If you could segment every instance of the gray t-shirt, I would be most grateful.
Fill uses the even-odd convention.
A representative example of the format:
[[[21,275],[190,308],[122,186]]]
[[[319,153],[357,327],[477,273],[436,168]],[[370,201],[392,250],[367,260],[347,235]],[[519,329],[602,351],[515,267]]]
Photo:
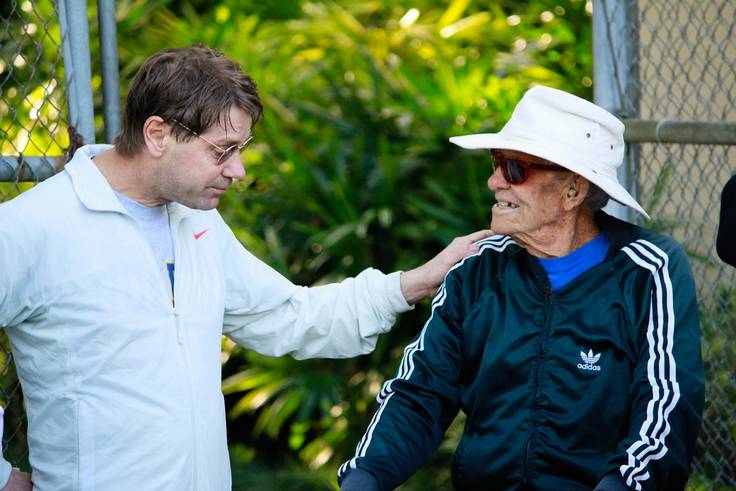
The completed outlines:
[[[171,297],[173,302],[174,282],[174,249],[172,236],[169,223],[169,217],[166,205],[148,207],[119,193],[115,192],[119,201],[132,217],[141,224],[153,253],[161,274],[170,289]]]

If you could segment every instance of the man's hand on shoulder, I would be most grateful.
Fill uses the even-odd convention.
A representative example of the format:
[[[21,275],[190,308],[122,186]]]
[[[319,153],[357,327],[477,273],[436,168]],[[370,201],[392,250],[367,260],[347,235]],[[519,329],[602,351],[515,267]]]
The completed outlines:
[[[471,234],[455,238],[449,245],[433,258],[426,263],[414,269],[402,273],[400,279],[402,293],[409,304],[414,304],[426,298],[433,297],[450,268],[463,258],[476,253],[479,249],[474,243],[494,234],[491,230],[481,230]]]
[[[17,468],[13,468],[11,472],[10,477],[7,483],[0,491],[32,491],[33,488],[32,484],[31,475],[21,471]]]

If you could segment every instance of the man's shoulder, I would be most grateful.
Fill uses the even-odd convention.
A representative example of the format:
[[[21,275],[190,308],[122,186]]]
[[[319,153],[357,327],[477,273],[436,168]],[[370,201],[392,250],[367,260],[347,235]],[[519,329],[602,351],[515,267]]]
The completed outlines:
[[[606,234],[611,241],[613,246],[620,256],[625,258],[630,257],[632,252],[642,256],[651,256],[666,257],[672,255],[678,256],[685,253],[682,246],[674,239],[655,230],[637,224],[629,223],[601,212],[596,215],[597,222],[601,228],[602,232]]]
[[[68,175],[63,171],[40,183],[39,183],[7,202],[0,204],[0,222],[7,220],[17,221],[21,216],[23,220],[65,211],[60,206],[74,195]]]
[[[669,256],[679,256],[685,254],[683,246],[676,240],[670,236],[662,234],[656,231],[646,228],[638,227],[638,232],[634,238],[628,246],[637,248],[640,250],[647,249],[651,253],[662,257]]]
[[[451,274],[455,277],[464,277],[475,274],[479,274],[484,275],[493,270],[498,270],[498,265],[507,260],[512,255],[519,250],[519,247],[510,236],[502,235],[493,235],[476,243],[479,249],[477,253],[468,256],[457,263],[448,274],[448,278]]]
[[[671,237],[646,228],[639,228],[638,232],[631,242],[622,247],[619,253],[620,265],[627,263],[628,267],[617,268],[618,273],[623,274],[627,271],[636,271],[646,277],[650,277],[658,272],[669,270],[671,275],[675,271],[679,275],[691,276],[691,267],[686,250],[678,241]]]
[[[71,208],[69,200],[73,195],[68,177],[60,173],[30,188],[11,200],[0,205],[0,249],[4,249],[14,257],[18,260],[22,257],[33,257],[56,232],[62,229],[68,221]]]

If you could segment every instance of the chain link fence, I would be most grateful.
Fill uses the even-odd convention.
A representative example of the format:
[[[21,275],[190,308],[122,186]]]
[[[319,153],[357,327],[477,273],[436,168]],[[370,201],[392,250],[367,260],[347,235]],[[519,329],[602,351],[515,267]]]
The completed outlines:
[[[0,200],[8,200],[30,185],[19,181],[37,181],[52,174],[54,165],[68,145],[66,113],[68,113],[64,87],[64,66],[62,57],[61,30],[58,20],[59,16],[52,2],[16,2],[12,0],[0,6],[0,112],[2,119],[0,146],[0,181],[5,181],[0,188]],[[18,156],[28,157],[22,161]]]
[[[609,41],[604,46],[618,62],[611,75],[620,106],[618,112],[627,122],[629,183],[654,220],[648,225],[679,240],[689,252],[700,300],[707,388],[704,421],[689,489],[736,490],[736,346],[736,270],[725,265],[716,257],[714,244],[718,220],[720,189],[736,170],[736,147],[731,144],[706,144],[702,141],[730,141],[736,114],[736,3],[732,0],[596,0],[594,15],[603,17]],[[65,91],[62,34],[56,2],[39,0],[18,2],[10,0],[0,4],[0,202],[7,201],[53,173],[64,160],[65,149],[69,146],[67,95]],[[16,377],[5,333],[0,334],[0,404],[6,406],[3,450],[7,460],[28,470],[25,422],[21,390]],[[623,19],[623,36],[609,36],[618,19]],[[688,122],[690,130],[683,130],[682,122]]]
[[[736,490],[736,346],[736,270],[718,260],[715,248],[720,206],[720,193],[725,183],[736,171],[736,47],[733,37],[736,26],[736,3],[732,0],[602,0],[597,5],[602,22],[601,36],[607,37],[606,48],[615,68],[611,72],[619,113],[626,121],[631,183],[653,220],[647,225],[677,239],[688,251],[697,286],[703,334],[703,355],[706,377],[706,397],[704,418],[689,489]]]

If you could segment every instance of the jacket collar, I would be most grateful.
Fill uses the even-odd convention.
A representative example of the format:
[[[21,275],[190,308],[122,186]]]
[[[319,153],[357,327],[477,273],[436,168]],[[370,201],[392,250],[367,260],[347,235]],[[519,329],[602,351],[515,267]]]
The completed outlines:
[[[64,169],[70,177],[75,194],[85,207],[93,211],[112,211],[127,214],[127,212],[119,201],[109,183],[92,160],[92,158],[112,148],[112,145],[102,144],[80,146],[72,158],[66,165]],[[179,219],[196,212],[196,211],[178,203],[170,203],[166,206],[171,216]]]
[[[638,226],[619,219],[608,214],[601,210],[594,215],[594,219],[602,232],[612,241],[606,258],[610,258],[617,254],[623,247],[638,239],[641,235],[642,229]]]

